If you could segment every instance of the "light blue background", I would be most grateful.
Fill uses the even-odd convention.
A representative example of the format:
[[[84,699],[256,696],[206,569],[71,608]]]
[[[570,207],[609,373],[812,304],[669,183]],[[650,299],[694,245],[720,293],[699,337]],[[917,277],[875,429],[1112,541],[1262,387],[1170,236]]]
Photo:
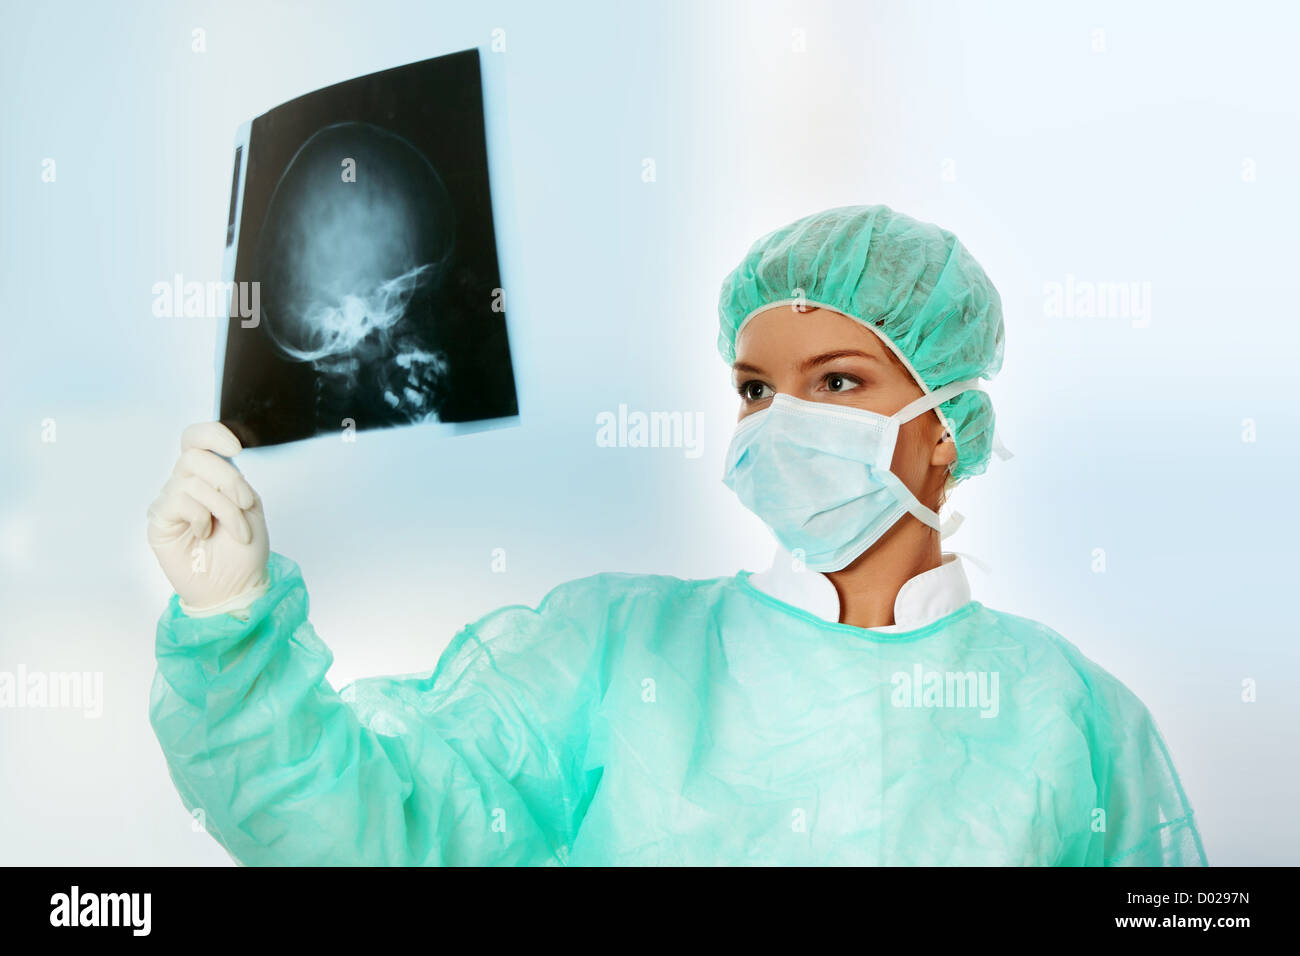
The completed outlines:
[[[407,4],[7,3],[0,37],[3,342],[0,346],[0,670],[103,671],[106,701],[100,720],[61,710],[0,710],[0,863],[230,863],[212,839],[192,829],[147,722],[154,626],[170,592],[145,543],[145,509],[171,468],[183,426],[212,417],[215,320],[154,318],[151,288],[160,279],[219,280],[235,127],[280,102],[343,79],[469,47],[482,47],[493,199],[521,411],[517,425],[453,437],[434,425],[248,452],[238,462],[265,499],[273,547],[300,562],[312,595],[312,622],[336,654],[331,680],[428,670],[458,627],[505,603],[535,603],[557,582],[606,569],[708,577],[767,565],[770,539],[718,481],[737,401],[715,348],[717,287],[753,238],[824,206],[879,201],[957,232],[1003,294],[1008,338],[1004,372],[990,387],[1013,458],[960,488],[953,503],[968,519],[949,545],[989,565],[968,570],[978,600],[1050,624],[1146,701],[1171,747],[1213,864],[1300,863],[1296,765],[1300,702],[1292,556],[1300,319],[1295,298],[1298,136],[1295,17],[1272,5],[956,3]],[[704,451],[597,447],[594,417],[623,403],[636,410],[703,413]],[[1152,322],[1046,317],[1044,282],[1078,280],[1151,282]],[[56,159],[57,182],[41,182],[42,159]],[[207,52],[191,52],[193,28],[206,29]],[[1258,681],[1258,703],[1241,702],[1246,679]],[[492,29],[505,30],[506,52],[490,52]],[[507,572],[492,573],[492,549],[504,548]],[[42,420],[56,421],[57,441],[41,442]],[[1093,573],[1093,548],[1105,549],[1106,573]]]

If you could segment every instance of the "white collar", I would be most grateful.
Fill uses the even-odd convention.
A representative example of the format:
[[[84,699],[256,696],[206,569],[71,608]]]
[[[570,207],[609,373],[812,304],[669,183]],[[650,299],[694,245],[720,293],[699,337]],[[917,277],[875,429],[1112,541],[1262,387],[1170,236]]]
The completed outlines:
[[[969,583],[959,556],[954,553],[943,553],[940,566],[916,575],[903,584],[895,598],[894,625],[876,627],[868,630],[888,633],[914,630],[934,622],[968,604],[972,600]],[[838,593],[826,574],[805,570],[785,549],[778,549],[769,570],[750,575],[749,583],[770,596],[832,623],[839,622],[841,608]]]

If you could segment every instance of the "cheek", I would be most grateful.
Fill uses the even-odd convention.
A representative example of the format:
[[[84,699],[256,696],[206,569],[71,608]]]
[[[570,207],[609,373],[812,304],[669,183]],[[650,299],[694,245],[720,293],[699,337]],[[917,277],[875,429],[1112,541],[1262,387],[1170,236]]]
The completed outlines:
[[[904,424],[900,429],[898,440],[895,450],[891,470],[914,491],[924,479],[930,466],[930,459],[932,451],[925,440],[923,428],[914,421]]]

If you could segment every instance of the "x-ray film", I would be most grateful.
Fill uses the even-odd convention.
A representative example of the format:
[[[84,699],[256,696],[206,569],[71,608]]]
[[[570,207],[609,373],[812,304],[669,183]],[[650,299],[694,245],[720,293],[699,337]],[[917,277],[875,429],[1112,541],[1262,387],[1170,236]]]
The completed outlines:
[[[221,348],[219,415],[247,447],[276,444],[317,435],[425,422],[472,422],[518,414],[493,226],[478,51],[468,50],[349,80],[294,99],[246,123],[237,136],[226,246],[225,280],[232,285],[229,319]]]

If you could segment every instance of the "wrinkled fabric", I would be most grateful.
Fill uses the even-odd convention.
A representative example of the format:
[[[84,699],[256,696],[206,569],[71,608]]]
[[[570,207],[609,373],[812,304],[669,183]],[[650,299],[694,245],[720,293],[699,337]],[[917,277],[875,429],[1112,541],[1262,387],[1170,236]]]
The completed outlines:
[[[911,367],[920,384],[931,389],[964,379],[993,378],[1002,367],[1004,331],[1000,296],[982,268],[952,233],[880,205],[838,207],[809,215],[759,238],[722,283],[719,301],[720,329],[717,346],[728,365],[735,361],[736,338],[744,323],[762,308],[795,299],[837,311],[862,323],[888,342]],[[958,457],[951,476],[954,482],[984,472],[993,446],[994,412],[988,394],[970,390],[942,404],[939,409],[952,430]]]
[[[690,582],[667,576],[601,574],[555,587],[536,609],[513,605],[493,612],[457,633],[429,676],[360,680],[336,693],[325,677],[332,657],[307,620],[308,596],[296,563],[273,553],[270,590],[251,607],[249,618],[186,618],[173,600],[159,623],[150,718],[183,802],[238,862],[247,865],[832,865],[845,864],[1040,865],[1204,865],[1200,839],[1168,751],[1148,711],[1130,691],[1049,628],[972,602],[925,628],[888,635],[824,621],[755,589],[747,575]],[[938,692],[927,674],[973,674],[968,693]]]

